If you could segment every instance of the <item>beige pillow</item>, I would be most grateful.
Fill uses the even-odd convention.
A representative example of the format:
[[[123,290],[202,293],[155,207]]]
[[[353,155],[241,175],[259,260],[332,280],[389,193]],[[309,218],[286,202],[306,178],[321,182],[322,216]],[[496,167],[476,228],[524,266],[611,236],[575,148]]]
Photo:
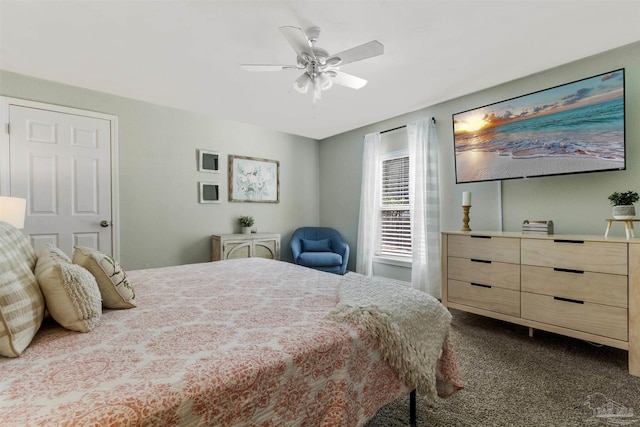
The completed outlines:
[[[45,299],[47,308],[53,318],[62,326],[68,329],[81,332],[90,332],[98,323],[102,313],[101,296],[95,279],[85,268],[57,259],[58,255],[48,247],[44,247],[40,252],[36,266],[38,272],[37,279]]]
[[[127,278],[125,271],[115,259],[97,250],[85,247],[75,246],[73,256],[73,263],[77,264],[85,268],[95,277],[102,296],[103,306],[107,308],[118,309],[132,308],[136,306],[134,288]]]
[[[0,356],[17,357],[28,347],[39,328],[42,322],[44,314],[44,300],[33,271],[36,261],[36,255],[26,236],[10,224],[0,221]]]
[[[36,264],[34,273],[37,277],[44,269],[46,269],[57,263],[72,263],[71,259],[60,249],[53,245],[48,243],[41,249],[38,255],[38,261]]]

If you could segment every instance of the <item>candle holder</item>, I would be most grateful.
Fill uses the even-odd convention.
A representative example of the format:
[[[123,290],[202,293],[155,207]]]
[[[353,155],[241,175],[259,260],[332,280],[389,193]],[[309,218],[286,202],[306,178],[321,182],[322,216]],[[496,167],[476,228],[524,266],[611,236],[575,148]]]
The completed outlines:
[[[461,230],[462,231],[471,231],[470,227],[469,226],[469,219],[470,221],[469,213],[471,206],[469,205],[464,205],[462,206],[463,210],[463,226]]]

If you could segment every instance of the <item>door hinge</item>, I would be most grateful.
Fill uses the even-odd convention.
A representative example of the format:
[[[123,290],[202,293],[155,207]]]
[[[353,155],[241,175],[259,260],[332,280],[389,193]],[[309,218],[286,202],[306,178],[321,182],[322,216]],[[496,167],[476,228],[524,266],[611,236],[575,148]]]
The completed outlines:
[[[10,123],[6,123],[6,133],[9,134],[10,134]]]

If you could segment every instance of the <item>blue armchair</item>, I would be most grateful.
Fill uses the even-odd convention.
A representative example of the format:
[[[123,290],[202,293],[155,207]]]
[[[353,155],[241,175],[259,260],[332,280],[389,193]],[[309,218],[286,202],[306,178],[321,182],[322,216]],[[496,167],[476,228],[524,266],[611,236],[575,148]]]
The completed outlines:
[[[324,227],[301,227],[294,232],[291,239],[291,249],[293,261],[296,264],[312,268],[319,270],[342,275],[346,272],[350,249],[348,244],[343,241],[339,232],[332,228]]]

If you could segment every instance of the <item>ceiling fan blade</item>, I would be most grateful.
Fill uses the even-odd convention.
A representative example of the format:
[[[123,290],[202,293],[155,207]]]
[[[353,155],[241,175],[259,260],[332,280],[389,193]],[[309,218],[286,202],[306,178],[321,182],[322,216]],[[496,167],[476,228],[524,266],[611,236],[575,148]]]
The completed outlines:
[[[369,58],[381,55],[384,53],[384,45],[376,40],[364,44],[344,51],[331,56],[327,61],[337,57],[341,59],[339,65],[342,65]]]
[[[281,32],[288,42],[298,55],[304,52],[314,59],[316,58],[311,48],[310,43],[305,33],[301,28],[290,26],[284,26],[279,28]]]
[[[330,70],[330,75],[335,73],[335,77],[332,77],[333,83],[337,84],[354,89],[359,89],[363,87],[367,84],[367,80],[361,78],[350,74],[335,70]]]
[[[241,68],[246,71],[279,71],[287,69],[298,69],[299,67],[295,65],[280,65],[258,64],[241,64]]]

